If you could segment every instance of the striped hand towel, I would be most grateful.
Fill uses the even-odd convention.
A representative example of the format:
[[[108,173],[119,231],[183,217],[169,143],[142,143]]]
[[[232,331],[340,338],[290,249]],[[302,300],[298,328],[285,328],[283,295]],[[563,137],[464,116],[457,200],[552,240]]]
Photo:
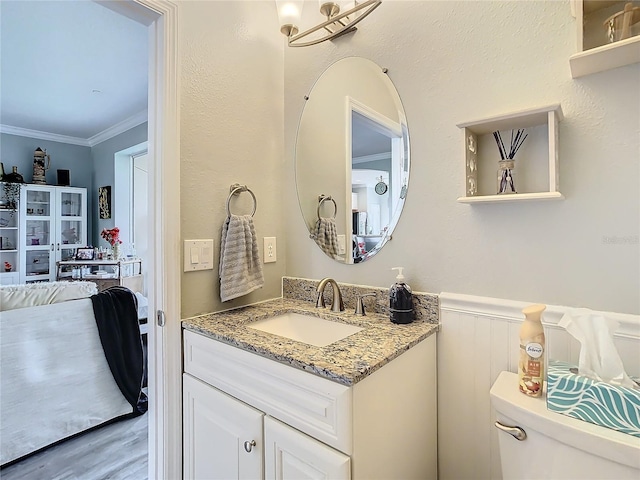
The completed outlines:
[[[220,287],[220,297],[223,302],[245,295],[263,286],[264,280],[262,266],[259,256],[259,252],[255,230],[251,215],[238,216],[231,214],[224,223],[222,231],[220,261],[219,267]]]

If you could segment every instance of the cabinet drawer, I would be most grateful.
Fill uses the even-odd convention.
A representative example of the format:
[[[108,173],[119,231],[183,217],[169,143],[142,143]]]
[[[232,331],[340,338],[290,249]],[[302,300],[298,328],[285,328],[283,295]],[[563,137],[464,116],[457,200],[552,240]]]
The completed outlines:
[[[352,453],[352,391],[349,387],[330,381],[225,344],[190,331],[184,330],[184,371],[259,409],[268,414],[349,455]]]

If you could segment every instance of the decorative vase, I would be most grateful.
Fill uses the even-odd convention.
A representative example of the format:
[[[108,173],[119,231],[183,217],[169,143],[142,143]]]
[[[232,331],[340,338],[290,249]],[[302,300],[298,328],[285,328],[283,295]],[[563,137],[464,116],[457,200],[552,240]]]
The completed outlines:
[[[4,180],[5,182],[14,183],[24,183],[24,179],[22,175],[18,173],[18,169],[17,165],[12,167],[12,172],[4,175]]]
[[[499,168],[497,174],[497,194],[508,194],[517,193],[515,186],[514,172],[515,162],[511,159],[507,159],[499,161]]]
[[[113,250],[113,254],[114,260],[119,260],[120,258],[120,245],[119,243],[115,243],[112,248]]]

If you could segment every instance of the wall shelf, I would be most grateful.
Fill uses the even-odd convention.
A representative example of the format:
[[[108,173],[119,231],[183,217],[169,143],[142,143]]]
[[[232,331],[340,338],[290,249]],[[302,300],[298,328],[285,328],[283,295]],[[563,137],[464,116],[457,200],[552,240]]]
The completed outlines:
[[[503,203],[548,200],[561,200],[565,198],[559,191],[558,156],[558,123],[564,118],[560,104],[545,106],[512,112],[463,123],[456,125],[461,129],[463,136],[462,141],[464,150],[465,174],[465,195],[456,200],[461,203]],[[496,131],[516,130],[525,128],[528,135],[526,147],[516,158],[515,178],[517,190],[521,193],[496,195],[496,177],[499,155],[492,133]]]
[[[596,0],[572,0],[572,6],[576,17],[577,43],[578,52],[570,57],[571,76],[575,78],[640,62],[640,36],[636,35],[626,39],[610,43],[603,22],[612,15],[624,9],[625,3],[631,3],[635,6],[640,6],[640,1]]]
[[[565,197],[559,192],[542,192],[540,193],[526,193],[511,195],[490,195],[467,197],[462,197],[458,198],[458,202],[463,203],[488,203],[492,202],[513,203],[524,201],[556,200],[561,200]]]

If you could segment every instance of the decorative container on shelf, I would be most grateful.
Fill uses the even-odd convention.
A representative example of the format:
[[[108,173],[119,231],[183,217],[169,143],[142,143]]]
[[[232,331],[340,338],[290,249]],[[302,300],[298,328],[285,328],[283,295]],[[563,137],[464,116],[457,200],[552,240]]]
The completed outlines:
[[[640,34],[640,6],[636,6],[631,2],[625,3],[625,5],[623,10],[616,13],[608,18],[604,22],[604,26],[607,30],[607,34],[608,38],[611,43],[629,38]]]
[[[518,151],[526,138],[527,134],[523,134],[525,129],[519,129],[514,137],[514,130],[511,130],[511,139],[510,148],[508,153],[504,145],[500,131],[492,132],[499,151],[501,159],[499,162],[498,177],[497,194],[517,193],[515,185],[514,175],[515,161],[515,155]]]

